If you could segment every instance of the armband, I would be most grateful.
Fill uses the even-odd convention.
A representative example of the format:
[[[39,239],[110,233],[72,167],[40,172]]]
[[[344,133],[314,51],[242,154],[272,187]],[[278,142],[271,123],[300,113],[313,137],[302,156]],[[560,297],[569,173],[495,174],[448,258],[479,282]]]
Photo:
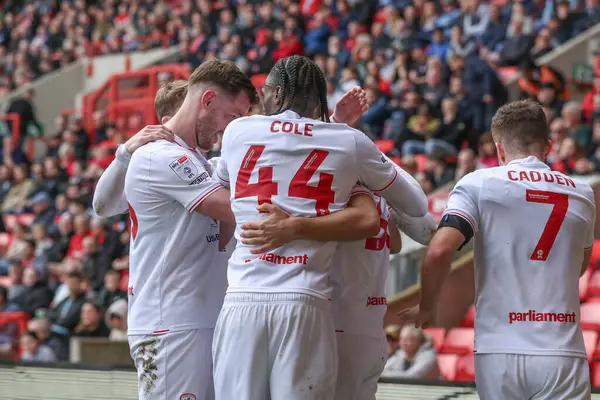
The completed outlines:
[[[116,153],[116,160],[125,165],[126,166],[128,166],[132,156],[122,144],[118,146]]]
[[[443,217],[438,226],[438,229],[444,227],[451,227],[457,229],[465,236],[465,240],[458,249],[460,250],[471,240],[474,235],[473,229],[470,223],[463,217],[459,216],[455,214],[447,214],[443,216]]]

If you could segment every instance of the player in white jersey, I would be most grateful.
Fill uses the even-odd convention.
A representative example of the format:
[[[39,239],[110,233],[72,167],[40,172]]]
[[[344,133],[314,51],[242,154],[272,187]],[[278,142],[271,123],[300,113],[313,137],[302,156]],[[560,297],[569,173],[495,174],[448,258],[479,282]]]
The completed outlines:
[[[162,139],[170,141],[174,140],[172,132],[161,125],[148,126],[134,136],[124,145],[120,147],[117,153],[117,157],[101,177],[97,185],[93,202],[95,211],[100,215],[107,217],[127,212],[128,208],[127,200],[123,191],[128,165],[132,154],[141,146],[147,143]],[[167,84],[158,91],[155,100],[155,106],[159,120],[164,124],[178,111],[187,93],[188,81],[175,81]],[[357,118],[356,116],[365,111],[365,94],[356,87],[342,97],[335,107],[334,115],[338,120],[351,122]],[[227,260],[230,254],[230,245],[225,250],[209,263],[212,270],[213,281],[216,285],[215,289],[210,294],[214,304],[221,304],[225,293],[225,288],[222,284],[225,279]],[[195,363],[192,367],[198,368],[195,374],[201,387],[210,386],[204,382],[212,377],[212,356],[208,361],[198,353],[199,360],[204,362],[200,364]],[[216,167],[217,158],[213,158],[208,161],[212,168]],[[222,233],[220,229],[218,234],[211,234],[211,242]],[[159,374],[155,385],[160,386],[162,381]],[[187,396],[193,394],[188,391]],[[197,317],[202,319],[202,314]],[[205,340],[208,335],[204,335]]]
[[[546,118],[540,105],[531,101],[517,101],[501,107],[493,118],[492,131],[502,166],[473,172],[459,181],[450,195],[447,209],[427,251],[422,267],[421,280],[422,298],[419,306],[403,312],[403,318],[425,325],[432,320],[441,286],[449,270],[453,253],[474,236],[476,297],[475,344],[475,366],[477,389],[481,400],[542,399],[591,399],[589,372],[579,318],[578,280],[589,262],[594,238],[595,211],[594,194],[589,186],[550,169],[543,161],[550,147]]]
[[[427,213],[426,195],[405,181],[365,135],[342,124],[328,123],[324,78],[318,67],[306,57],[293,56],[279,61],[269,75],[263,89],[265,110],[271,115],[242,118],[231,123],[223,136],[222,157],[217,168],[217,176],[223,184],[231,186],[231,204],[238,227],[259,217],[259,211],[270,203],[279,205],[298,222],[295,233],[300,237],[307,226],[320,225],[321,240],[355,240],[372,236],[357,228],[364,221],[339,218],[358,179],[410,215],[421,216]],[[239,242],[229,262],[228,275],[229,286],[215,332],[213,347],[215,387],[218,399],[288,398],[293,399],[333,399],[337,368],[335,335],[329,302],[332,290],[329,280],[330,266],[337,244],[305,240],[296,240],[271,252],[263,253]],[[379,230],[378,218],[375,214],[375,232]],[[306,117],[318,116],[320,120]]]
[[[232,119],[245,115],[251,105],[259,100],[251,81],[232,63],[214,60],[202,64],[190,77],[187,94],[179,111],[164,126],[176,134],[173,142],[162,140],[142,146],[132,155],[125,181],[125,194],[130,212],[131,230],[128,332],[132,356],[138,371],[140,399],[210,399],[214,397],[211,366],[211,348],[214,325],[222,302],[222,294],[227,284],[225,277],[214,265],[224,265],[229,253],[218,249],[219,221],[235,222],[228,202],[229,192],[211,178],[211,166],[197,149],[209,150],[218,136]]]

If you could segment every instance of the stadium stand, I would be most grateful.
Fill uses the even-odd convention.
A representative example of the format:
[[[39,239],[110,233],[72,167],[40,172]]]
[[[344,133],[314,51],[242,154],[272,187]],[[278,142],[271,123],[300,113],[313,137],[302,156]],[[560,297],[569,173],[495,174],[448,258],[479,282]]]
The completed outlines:
[[[495,148],[488,131],[492,114],[509,97],[505,86],[517,73],[520,96],[537,98],[544,106],[551,125],[553,148],[547,161],[555,170],[582,175],[596,173],[600,168],[600,78],[596,77],[580,103],[574,100],[577,89],[559,71],[533,62],[600,22],[600,6],[597,0],[578,1],[382,0],[272,0],[73,1],[69,2],[4,0],[0,12],[0,98],[13,89],[28,88],[32,81],[84,57],[165,47],[179,46],[179,64],[146,69],[112,77],[104,86],[86,96],[81,107],[56,116],[55,127],[39,125],[33,105],[33,90],[10,103],[0,118],[2,145],[0,172],[0,286],[7,288],[5,297],[0,295],[0,357],[22,358],[24,346],[17,345],[25,330],[34,330],[37,340],[27,344],[27,356],[42,361],[68,359],[68,341],[71,336],[115,337],[126,328],[126,314],[114,304],[126,298],[129,232],[127,216],[104,221],[90,214],[90,202],[96,180],[113,158],[115,147],[146,124],[156,122],[151,100],[163,80],[186,78],[192,68],[213,57],[232,60],[260,87],[275,60],[293,54],[311,55],[328,78],[328,101],[331,106],[352,86],[358,84],[367,90],[370,107],[358,124],[387,155],[416,177],[427,194],[448,185],[475,169],[497,166]],[[473,322],[475,310],[471,308],[458,328],[431,328],[426,333],[432,336],[442,374],[448,380],[473,381]],[[597,268],[600,246],[598,242],[589,269],[580,280],[581,316],[594,385],[600,385],[600,276]],[[82,323],[81,309],[90,301],[101,309]],[[41,137],[45,151],[35,153],[31,139]],[[46,359],[39,348],[46,348]]]

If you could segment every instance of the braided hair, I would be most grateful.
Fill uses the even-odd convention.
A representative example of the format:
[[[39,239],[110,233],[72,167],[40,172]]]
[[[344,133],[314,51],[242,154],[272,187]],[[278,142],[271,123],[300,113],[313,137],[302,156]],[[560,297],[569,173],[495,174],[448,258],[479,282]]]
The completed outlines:
[[[319,119],[326,122],[330,122],[327,102],[326,81],[323,72],[313,61],[306,57],[302,56],[294,55],[279,60],[274,66],[270,73],[270,79],[280,87],[284,94],[278,98],[277,109],[273,114],[278,114],[288,110],[292,110],[303,116],[313,118],[315,115],[305,115],[317,107],[319,112]]]

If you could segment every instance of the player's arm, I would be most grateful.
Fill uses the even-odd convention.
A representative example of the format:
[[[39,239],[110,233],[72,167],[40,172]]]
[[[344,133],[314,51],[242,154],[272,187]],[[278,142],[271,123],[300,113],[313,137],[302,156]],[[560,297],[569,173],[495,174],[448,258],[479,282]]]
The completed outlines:
[[[353,195],[345,209],[328,215],[316,218],[293,217],[284,212],[281,208],[271,204],[264,204],[258,207],[259,211],[270,213],[269,217],[261,221],[251,222],[243,224],[241,236],[244,244],[257,246],[251,253],[260,254],[275,249],[290,241],[304,239],[324,242],[335,241],[351,241],[369,238],[377,235],[380,230],[379,216],[371,195],[367,190]]]
[[[149,155],[150,159],[147,176],[151,190],[163,197],[177,201],[189,212],[197,212],[217,220],[234,224],[235,220],[230,207],[229,190],[225,188],[218,182],[214,180],[205,168],[194,155],[182,149],[178,149],[174,147],[155,152]]]
[[[124,192],[126,174],[132,154],[140,147],[145,144],[154,141],[163,139],[173,141],[173,133],[161,125],[151,125],[144,128],[133,136],[124,144],[118,147],[115,158],[101,176],[94,191],[93,201],[92,205],[97,215],[104,217],[109,217],[127,212],[128,208],[128,204]]]
[[[402,248],[402,241],[400,233],[394,215],[390,215],[390,220],[388,226],[390,241],[390,254],[396,254],[400,252]]]
[[[422,189],[414,185],[414,178],[407,179],[407,173],[400,169],[395,169],[395,164],[390,161],[379,151],[374,143],[359,131],[355,131],[354,136],[356,143],[356,152],[359,180],[368,188],[372,191],[376,192],[387,200],[392,207],[412,217],[421,217],[427,214],[428,208],[428,201],[426,196]]]
[[[480,187],[473,178],[473,174],[469,174],[459,181],[449,196],[448,206],[436,232],[430,242],[421,266],[421,300],[419,306],[404,311],[399,314],[405,322],[414,322],[418,326],[426,326],[433,316],[437,305],[439,293],[451,267],[454,253],[459,250],[472,239],[478,228],[479,215],[478,206],[478,199]]]
[[[595,229],[596,215],[595,204],[593,192],[592,190],[589,198],[593,204],[593,211],[592,218],[588,219],[588,228],[586,234],[586,240],[585,244],[583,260],[580,271],[580,276],[582,276],[585,272],[590,263],[591,259],[592,253],[595,237]]]
[[[437,227],[435,221],[430,213],[428,213],[422,217],[411,217],[399,211],[392,209],[392,215],[399,229],[416,242],[426,246],[428,245]]]
[[[128,209],[127,200],[124,193],[125,181],[127,171],[131,155],[124,148],[122,144],[117,148],[116,157],[102,174],[98,181],[94,192],[92,205],[96,214],[103,217],[109,217],[125,213]]]

